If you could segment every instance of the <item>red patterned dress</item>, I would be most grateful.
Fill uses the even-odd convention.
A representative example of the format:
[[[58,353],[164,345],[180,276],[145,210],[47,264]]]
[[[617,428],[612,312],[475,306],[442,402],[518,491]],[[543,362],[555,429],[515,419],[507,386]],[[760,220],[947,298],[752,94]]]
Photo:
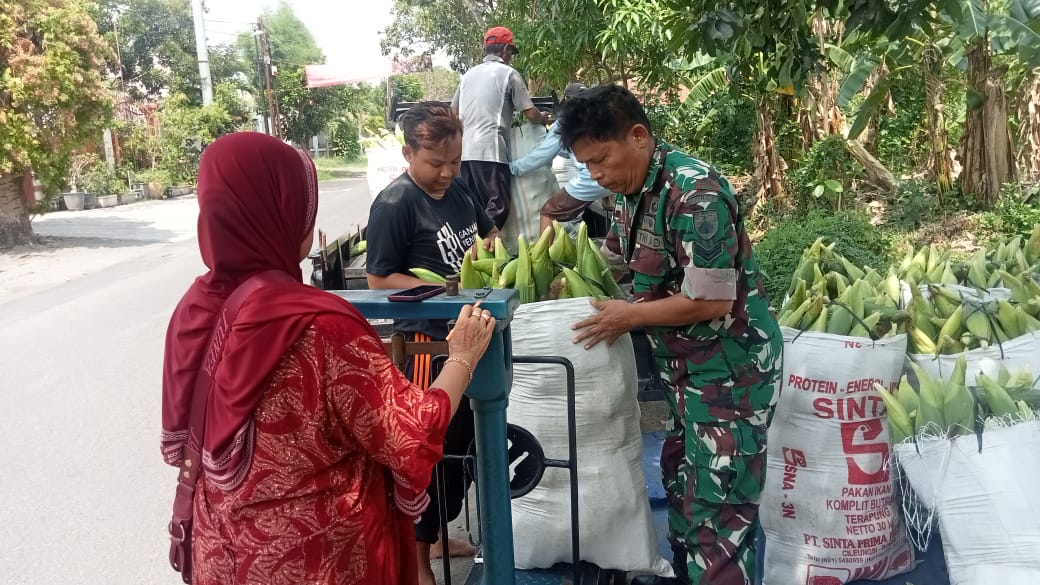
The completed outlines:
[[[195,585],[298,585],[411,584],[417,581],[412,518],[427,504],[425,491],[441,450],[450,415],[450,398],[439,388],[424,392],[406,380],[392,364],[378,340],[340,316],[319,316],[288,351],[272,375],[255,414],[251,464],[241,485],[224,492],[200,478],[196,495],[193,549]]]

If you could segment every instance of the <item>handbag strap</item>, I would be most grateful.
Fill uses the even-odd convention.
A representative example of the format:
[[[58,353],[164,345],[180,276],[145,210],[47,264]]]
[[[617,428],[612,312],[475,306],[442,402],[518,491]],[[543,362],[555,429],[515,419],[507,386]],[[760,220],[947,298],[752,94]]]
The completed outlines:
[[[213,330],[209,344],[195,382],[188,428],[188,435],[178,473],[172,520],[170,526],[171,538],[183,540],[187,538],[186,524],[192,520],[195,485],[202,468],[202,456],[207,406],[213,383],[213,375],[220,360],[225,341],[243,303],[252,293],[271,284],[297,282],[285,272],[272,270],[259,273],[249,278],[235,289],[218,312],[217,323]]]

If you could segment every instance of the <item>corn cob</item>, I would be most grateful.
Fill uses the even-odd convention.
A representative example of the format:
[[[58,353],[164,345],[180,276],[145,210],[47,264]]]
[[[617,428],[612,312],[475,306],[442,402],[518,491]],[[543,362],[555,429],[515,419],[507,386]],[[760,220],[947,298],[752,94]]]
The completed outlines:
[[[518,262],[516,272],[515,287],[518,292],[520,303],[528,303],[535,302],[537,298],[531,259],[528,246],[522,234],[518,238]]]
[[[905,374],[901,379],[895,394],[897,398],[904,408],[909,413],[916,413],[920,405],[920,399],[917,393],[910,384]]]
[[[499,282],[499,288],[507,288],[511,287],[515,284],[517,272],[519,265],[519,258],[514,258],[507,263],[501,270],[501,274]]]
[[[918,429],[934,425],[945,433],[947,427],[944,414],[944,404],[943,393],[940,383],[915,363],[911,362],[911,366],[917,378],[918,383],[920,403],[917,416]]]
[[[897,444],[902,442],[907,438],[913,435],[913,426],[909,414],[898,400],[880,384],[875,383],[874,387],[882,399],[885,404],[888,418],[890,439],[893,444]]]
[[[979,373],[976,377],[976,382],[982,386],[988,407],[992,415],[999,417],[1010,414],[1014,414],[1018,412],[1018,408],[1005,389],[994,380],[983,373]]]
[[[563,267],[562,272],[567,288],[568,295],[572,298],[576,298],[593,296],[589,290],[583,277],[569,268]]]
[[[835,303],[830,306],[831,312],[828,318],[827,332],[832,334],[845,336],[849,335],[854,324],[854,314],[849,304],[843,303]]]
[[[486,274],[490,274],[496,264],[500,264],[500,261],[492,257],[480,260],[472,261],[473,268],[477,271]]]
[[[460,287],[464,289],[478,289],[483,287],[484,285],[479,273],[476,269],[470,253],[465,253],[463,263],[460,272]]]
[[[504,244],[500,236],[496,236],[495,245],[495,252],[494,250],[495,259],[498,260],[504,264],[509,261],[509,253]]]
[[[850,331],[849,336],[858,337],[862,337],[874,339],[878,337],[875,333],[876,328],[880,325],[882,318],[880,313],[875,312],[867,316],[860,322],[855,323]]]
[[[801,320],[796,328],[804,331],[811,330],[812,326],[818,319],[822,311],[824,311],[824,297],[820,296],[815,296],[806,310]]]
[[[778,321],[779,325],[792,328],[798,328],[802,319],[812,303],[813,303],[813,299],[807,297],[799,306],[794,309],[788,309],[786,312],[782,312]]]
[[[487,284],[493,288],[500,288],[501,273],[500,268],[502,264],[496,260],[493,265],[491,273]]]
[[[549,254],[549,248],[553,234],[552,227],[548,226],[543,232],[536,244],[530,248],[530,258],[537,299],[542,300],[548,297],[550,284],[553,279],[553,266]]]
[[[974,433],[975,428],[975,401],[965,385],[966,363],[966,358],[962,355],[957,361],[944,394],[943,415],[953,437],[962,434]]]
[[[428,282],[442,284],[446,282],[445,278],[427,269],[417,267],[408,269],[418,278]]]
[[[570,298],[567,296],[566,283],[566,277],[562,272],[554,277],[550,285],[548,300],[557,300],[563,298]]]
[[[793,277],[791,291],[789,292],[788,299],[785,304],[785,307],[799,307],[807,298],[807,286],[805,281],[797,277]]]
[[[475,244],[477,248],[478,260],[485,260],[494,258],[494,254],[485,249],[485,242],[483,238],[479,236],[477,236]]]
[[[609,298],[620,298],[622,295],[621,291],[608,264],[599,249],[591,246],[587,251],[586,255],[592,258],[593,265],[597,271],[597,282],[602,285],[602,289]]]

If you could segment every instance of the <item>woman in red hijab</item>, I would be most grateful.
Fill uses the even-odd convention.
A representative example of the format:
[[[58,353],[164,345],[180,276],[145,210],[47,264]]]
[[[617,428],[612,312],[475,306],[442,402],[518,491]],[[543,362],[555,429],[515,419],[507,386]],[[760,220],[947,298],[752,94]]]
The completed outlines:
[[[431,390],[424,392],[403,377],[387,356],[378,337],[360,314],[343,299],[303,284],[300,264],[311,248],[318,196],[315,168],[308,156],[271,137],[251,132],[223,136],[208,147],[200,162],[198,240],[208,272],[196,279],[175,309],[167,334],[163,378],[163,452],[166,462],[179,467],[184,460],[196,380],[205,355],[212,376],[201,443],[202,466],[194,494],[193,581],[194,585],[270,584],[408,584],[416,582],[413,519],[426,507],[426,488],[438,459],[447,425],[490,338],[495,323],[488,312],[463,307],[449,346],[449,360]],[[239,285],[262,273],[275,281],[246,295],[232,324],[219,323],[224,345],[209,345],[226,299]]]

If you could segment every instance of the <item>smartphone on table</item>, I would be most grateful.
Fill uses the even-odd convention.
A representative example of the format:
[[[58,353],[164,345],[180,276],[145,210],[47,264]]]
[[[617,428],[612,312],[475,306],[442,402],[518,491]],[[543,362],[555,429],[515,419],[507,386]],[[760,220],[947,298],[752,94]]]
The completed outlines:
[[[404,290],[388,295],[387,300],[397,302],[414,302],[423,300],[445,292],[445,286],[441,285],[423,285]]]

